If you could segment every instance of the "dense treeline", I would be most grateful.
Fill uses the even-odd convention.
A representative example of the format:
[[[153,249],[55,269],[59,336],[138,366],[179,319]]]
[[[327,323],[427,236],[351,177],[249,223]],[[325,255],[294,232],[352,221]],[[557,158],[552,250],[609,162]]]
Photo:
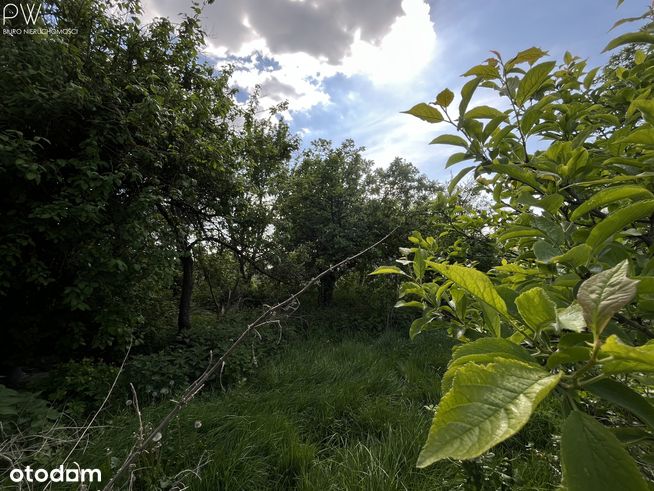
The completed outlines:
[[[140,343],[152,333],[175,324],[180,332],[191,328],[194,292],[219,313],[272,299],[398,227],[398,234],[373,256],[353,265],[360,282],[373,265],[389,259],[412,229],[437,226],[437,212],[454,206],[450,197],[433,206],[430,201],[444,190],[400,158],[384,169],[376,167],[351,140],[337,146],[323,139],[303,146],[280,116],[281,106],[263,111],[254,93],[242,104],[230,83],[230,67],[216,70],[201,58],[204,39],[197,9],[178,23],[163,18],[141,25],[139,2],[87,2],[60,0],[43,3],[40,21],[45,27],[77,28],[77,35],[4,36],[0,37],[1,93],[0,137],[2,204],[5,214],[1,227],[0,309],[3,313],[3,365],[47,365],[91,352],[112,360],[133,340]],[[347,271],[337,271],[322,280],[318,294],[321,305],[331,304],[336,280]]]

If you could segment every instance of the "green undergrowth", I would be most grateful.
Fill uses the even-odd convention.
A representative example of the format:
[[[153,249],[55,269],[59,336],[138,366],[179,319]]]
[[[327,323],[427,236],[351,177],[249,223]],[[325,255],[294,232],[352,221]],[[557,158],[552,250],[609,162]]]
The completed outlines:
[[[431,420],[430,406],[438,402],[440,378],[449,356],[452,342],[439,333],[429,333],[411,342],[398,333],[386,332],[376,336],[360,334],[347,337],[322,335],[295,342],[281,353],[262,365],[246,384],[224,394],[215,391],[201,395],[190,404],[163,435],[156,448],[140,459],[134,473],[134,489],[174,489],[185,486],[195,490],[253,490],[276,489],[327,490],[474,489],[480,485],[485,489],[549,489],[560,479],[551,463],[555,452],[552,434],[557,432],[547,407],[513,440],[496,448],[494,453],[478,461],[465,464],[443,462],[423,470],[415,469],[416,459]],[[86,467],[100,466],[105,480],[123,459],[139,430],[132,405],[95,433],[89,446],[71,459]],[[143,408],[143,419],[146,426],[156,422],[170,407],[169,402]]]

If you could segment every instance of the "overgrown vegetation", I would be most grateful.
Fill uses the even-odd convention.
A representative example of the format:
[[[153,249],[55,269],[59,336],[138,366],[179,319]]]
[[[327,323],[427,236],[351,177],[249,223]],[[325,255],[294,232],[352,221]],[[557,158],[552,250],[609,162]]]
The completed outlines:
[[[442,383],[442,397],[417,465],[421,468],[446,458],[474,459],[521,430],[542,400],[554,394],[562,403],[561,463],[564,487],[574,490],[606,489],[607,483],[618,483],[628,489],[648,489],[652,473],[654,409],[649,400],[648,374],[654,372],[651,313],[654,210],[651,167],[654,142],[654,107],[650,97],[654,57],[649,47],[654,43],[650,22],[640,32],[622,35],[609,43],[606,51],[641,41],[645,46],[634,51],[632,63],[605,71],[598,80],[599,67],[587,71],[586,62],[566,52],[563,63],[542,60],[548,53],[534,46],[505,61],[499,53],[463,74],[471,78],[463,87],[456,120],[449,113],[455,95],[445,88],[432,104],[416,104],[408,113],[432,123],[447,121],[460,133],[438,136],[432,143],[460,146],[466,151],[452,155],[447,165],[473,160],[453,181],[474,170],[478,185],[493,196],[494,206],[487,223],[501,248],[502,260],[487,275],[474,268],[474,262],[447,264],[440,243],[432,237],[410,236],[413,245],[400,262],[413,266],[408,274],[395,266],[378,268],[376,274],[400,274],[410,279],[401,286],[401,306],[420,309],[423,315],[411,324],[411,338],[429,329],[445,328],[464,344],[454,350]],[[483,88],[496,92],[506,110],[485,106],[467,108],[474,92]],[[529,151],[535,138],[550,144],[544,150]],[[643,17],[619,23],[652,18],[649,10]]]
[[[79,34],[0,35],[0,66],[0,113],[0,203],[6,212],[0,224],[0,304],[5,328],[0,349],[0,451],[3,486],[11,469],[73,462],[101,468],[106,481],[202,373],[248,328],[252,333],[202,386],[206,391],[191,402],[149,443],[119,484],[129,489],[490,489],[650,489],[654,480],[654,410],[650,398],[654,367],[654,193],[653,10],[632,21],[644,24],[639,31],[618,37],[606,49],[617,51],[605,67],[592,68],[569,52],[560,63],[535,46],[508,58],[499,53],[469,70],[459,98],[448,88],[406,112],[425,121],[453,127],[431,143],[459,146],[445,167],[468,163],[447,186],[431,180],[399,156],[385,168],[376,167],[353,141],[302,143],[283,120],[284,104],[263,112],[257,93],[244,95],[232,88],[230,67],[218,70],[203,61],[204,36],[198,4],[178,23],[160,17],[143,26],[139,1],[48,0],[41,3],[40,27],[76,28]],[[285,303],[254,329],[251,321],[320,274],[319,280],[301,300]],[[392,236],[366,255],[356,255],[394,229]],[[469,107],[482,92],[497,104]],[[21,28],[19,16],[6,22]]]
[[[342,341],[341,331],[312,330],[308,338],[262,366],[245,385],[224,395],[210,394],[201,397],[174,423],[140,465],[144,470],[135,473],[134,489],[173,489],[175,483],[199,490],[232,489],[450,489],[475,483],[465,466],[444,463],[425,471],[415,469],[414,464],[427,429],[429,413],[424,407],[438,401],[439,383],[452,343],[436,332],[414,343],[392,331],[373,336],[361,332]],[[533,489],[534,484],[553,487],[559,480],[550,438],[557,430],[553,408],[545,407],[525,430],[519,446],[506,446],[476,463],[483,474],[478,480],[493,489]],[[114,416],[105,429],[99,431],[85,453],[73,456],[82,466],[99,465],[108,476],[131,445],[124,433],[139,433],[138,422],[131,411],[127,410]],[[166,404],[161,403],[144,410],[143,421],[145,426],[158,420],[166,410]]]

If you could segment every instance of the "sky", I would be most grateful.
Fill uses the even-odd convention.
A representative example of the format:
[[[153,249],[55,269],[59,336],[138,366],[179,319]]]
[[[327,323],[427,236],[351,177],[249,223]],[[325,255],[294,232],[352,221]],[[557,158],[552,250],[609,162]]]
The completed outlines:
[[[219,68],[228,63],[236,67],[232,81],[245,95],[260,85],[263,105],[268,106],[287,100],[290,108],[283,114],[293,131],[302,134],[305,144],[316,138],[328,138],[337,145],[347,137],[366,148],[365,155],[380,166],[387,166],[396,156],[405,158],[432,178],[447,180],[458,168],[444,169],[445,160],[454,150],[446,146],[428,144],[436,135],[449,131],[445,124],[430,124],[401,113],[419,102],[429,102],[446,86],[457,93],[465,81],[461,74],[490,56],[489,50],[498,50],[506,60],[520,50],[536,46],[548,51],[552,59],[561,60],[566,50],[589,61],[590,67],[600,64],[607,58],[600,53],[610,39],[629,29],[629,25],[608,32],[615,20],[642,14],[650,3],[646,0],[627,0],[617,9],[615,0],[217,0],[204,8],[202,18],[207,37],[206,58]],[[175,20],[181,12],[190,12],[191,0],[144,0],[146,17],[165,16]],[[497,103],[491,94],[481,91],[476,102],[490,104]]]

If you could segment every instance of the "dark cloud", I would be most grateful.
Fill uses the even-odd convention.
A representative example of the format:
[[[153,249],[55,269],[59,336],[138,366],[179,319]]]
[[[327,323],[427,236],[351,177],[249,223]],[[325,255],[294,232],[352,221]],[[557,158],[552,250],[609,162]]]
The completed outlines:
[[[266,81],[261,84],[261,92],[264,96],[269,95],[273,95],[279,98],[286,99],[290,97],[296,97],[300,95],[296,89],[292,86],[283,82],[279,81],[276,77],[272,77],[272,78]]]
[[[361,29],[361,39],[375,44],[383,38],[397,17],[402,14],[401,0],[307,0],[303,1],[281,0],[217,0],[211,5],[207,5],[203,11],[204,27],[213,44],[226,47],[232,52],[237,51],[244,43],[260,37],[264,38],[272,53],[290,53],[302,51],[316,57],[321,56],[327,57],[330,63],[337,63],[346,55],[357,30]],[[159,15],[174,17],[180,12],[188,10],[189,0],[148,0],[149,10]],[[251,28],[246,27],[244,22],[246,18]]]

